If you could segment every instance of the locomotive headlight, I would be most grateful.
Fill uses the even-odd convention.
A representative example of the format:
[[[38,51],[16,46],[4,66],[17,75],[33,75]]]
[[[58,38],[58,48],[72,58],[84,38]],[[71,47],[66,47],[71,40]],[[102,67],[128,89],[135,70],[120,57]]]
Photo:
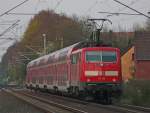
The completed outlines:
[[[105,71],[105,75],[108,76],[118,76],[118,71]]]
[[[98,71],[85,71],[85,76],[98,76]]]

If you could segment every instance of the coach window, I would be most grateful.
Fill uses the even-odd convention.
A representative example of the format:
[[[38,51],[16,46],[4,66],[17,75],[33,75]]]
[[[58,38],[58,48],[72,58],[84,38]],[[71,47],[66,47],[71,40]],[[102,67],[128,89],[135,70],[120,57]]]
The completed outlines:
[[[71,63],[73,64],[77,64],[79,58],[79,54],[75,54],[71,56]]]

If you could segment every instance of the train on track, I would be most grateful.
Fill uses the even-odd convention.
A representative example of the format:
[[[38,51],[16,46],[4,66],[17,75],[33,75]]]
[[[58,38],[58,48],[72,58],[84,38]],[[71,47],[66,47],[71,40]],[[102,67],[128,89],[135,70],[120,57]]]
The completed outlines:
[[[90,46],[80,42],[70,46],[54,52],[36,59],[30,62],[27,66],[26,87],[32,89],[38,90],[39,89],[44,89],[54,93],[60,93],[74,96],[79,97],[86,97],[90,96],[97,99],[102,99],[109,103],[111,102],[111,98],[114,97],[120,97],[122,89],[121,63],[120,56],[120,51],[118,48],[103,46]]]

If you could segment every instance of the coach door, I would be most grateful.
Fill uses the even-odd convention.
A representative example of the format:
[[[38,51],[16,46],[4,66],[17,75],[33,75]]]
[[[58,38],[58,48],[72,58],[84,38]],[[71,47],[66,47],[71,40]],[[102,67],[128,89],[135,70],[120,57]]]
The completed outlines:
[[[75,53],[77,54],[72,54],[71,59],[71,63],[70,67],[71,65],[70,70],[71,68],[70,72],[71,76],[70,75],[71,81],[71,85],[73,86],[77,86],[80,78],[80,74],[81,64],[81,56],[80,58],[81,54],[82,53]]]

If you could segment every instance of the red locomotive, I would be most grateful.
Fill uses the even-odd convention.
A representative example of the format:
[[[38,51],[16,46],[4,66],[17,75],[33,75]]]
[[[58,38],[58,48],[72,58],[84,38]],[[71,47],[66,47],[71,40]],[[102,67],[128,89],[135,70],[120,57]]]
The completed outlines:
[[[111,98],[109,97],[119,97],[121,93],[121,87],[122,79],[121,72],[120,51],[118,48],[108,47],[102,47],[104,46],[98,47],[85,47],[79,47],[80,43],[78,43],[73,45],[57,51],[39,58],[32,61],[28,64],[27,69],[26,86],[31,89],[44,89],[55,92],[59,92],[71,95],[87,97],[88,95],[102,99],[102,97],[105,101],[110,102]]]

